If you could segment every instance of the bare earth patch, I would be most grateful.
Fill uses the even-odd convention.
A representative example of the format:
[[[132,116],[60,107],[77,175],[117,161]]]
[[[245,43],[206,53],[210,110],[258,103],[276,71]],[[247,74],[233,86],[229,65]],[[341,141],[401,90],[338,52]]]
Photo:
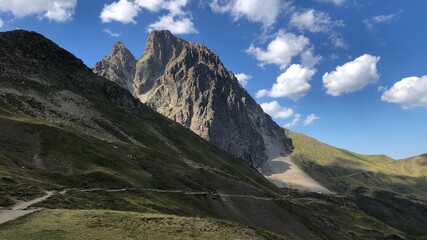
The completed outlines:
[[[273,159],[269,159],[261,168],[261,173],[278,187],[283,188],[291,188],[306,191],[326,193],[334,193],[324,187],[319,183],[304,172],[294,163],[287,157],[278,157]]]

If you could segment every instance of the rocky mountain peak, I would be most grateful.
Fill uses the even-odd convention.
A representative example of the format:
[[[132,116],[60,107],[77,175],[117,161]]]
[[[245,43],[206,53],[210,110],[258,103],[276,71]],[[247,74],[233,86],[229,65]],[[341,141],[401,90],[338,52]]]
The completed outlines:
[[[135,60],[135,58],[132,54],[125,46],[121,41],[117,41],[113,46],[110,55],[115,55],[122,54],[131,55]]]
[[[135,64],[134,77],[130,76],[127,80],[119,84],[125,87],[131,82],[134,87],[134,95],[149,106],[165,116],[187,127],[197,134],[218,147],[232,154],[245,160],[254,167],[260,167],[266,160],[288,153],[292,147],[291,141],[286,137],[285,131],[272,120],[238,82],[233,73],[227,70],[218,56],[205,46],[197,43],[190,43],[173,35],[168,31],[153,31],[149,35],[143,55]],[[121,70],[116,68],[114,62],[108,64],[108,59],[104,59],[106,68],[98,72],[95,66],[95,72],[114,81],[115,76],[112,72]]]
[[[107,78],[117,83],[128,90],[133,94],[135,88],[132,81],[134,77],[136,60],[134,56],[125,46],[122,42],[118,41],[118,42],[114,44],[111,51],[109,55],[105,57],[99,62],[94,67],[93,71],[99,75]]]
[[[147,40],[145,49],[143,54],[136,64],[136,71],[134,81],[136,87],[135,95],[139,95],[147,93],[152,87],[155,80],[162,76],[169,61],[176,58],[181,52],[184,46],[188,44],[188,42],[182,39],[175,37],[169,30],[164,30],[160,31],[152,31]]]
[[[168,60],[168,56],[172,56],[174,53],[178,54],[184,45],[188,44],[188,42],[182,39],[175,36],[168,30],[160,30],[158,31],[156,30],[151,32],[147,40],[146,45],[143,55],[152,54],[160,59]]]

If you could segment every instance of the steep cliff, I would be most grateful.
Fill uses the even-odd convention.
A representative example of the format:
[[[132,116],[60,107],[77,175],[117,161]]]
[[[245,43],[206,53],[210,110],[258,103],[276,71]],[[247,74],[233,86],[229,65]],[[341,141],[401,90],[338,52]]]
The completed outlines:
[[[125,88],[130,85],[134,85],[134,93],[141,101],[167,117],[187,127],[200,136],[222,149],[245,160],[253,166],[258,167],[269,158],[273,158],[289,153],[292,147],[291,141],[286,137],[285,131],[270,118],[238,82],[234,74],[226,69],[217,55],[201,44],[191,43],[174,36],[168,31],[153,31],[149,36],[143,56],[137,61],[134,74],[129,74],[127,81],[115,81]],[[95,67],[94,71],[100,75],[113,80],[118,79],[111,68],[100,68]],[[108,59],[115,59],[113,50],[109,57],[105,58],[102,62]],[[104,66],[116,66],[113,64],[104,64]]]
[[[134,93],[134,87],[133,83],[128,79],[133,79],[135,74],[135,65],[137,60],[135,58],[132,54],[121,42],[117,42],[113,47],[111,53],[95,65],[94,71],[98,73],[103,77],[108,77],[111,81],[115,82],[121,86],[128,90],[132,93]]]

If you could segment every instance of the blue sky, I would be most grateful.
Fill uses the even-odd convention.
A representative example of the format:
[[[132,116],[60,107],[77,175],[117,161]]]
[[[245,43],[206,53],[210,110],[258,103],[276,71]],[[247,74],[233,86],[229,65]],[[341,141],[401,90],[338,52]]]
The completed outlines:
[[[90,67],[110,52],[112,45],[120,39],[139,59],[143,50],[150,29],[168,29],[186,40],[202,43],[218,54],[228,69],[236,73],[249,92],[276,121],[280,125],[316,138],[328,144],[367,154],[385,154],[398,159],[427,152],[427,59],[427,0],[312,0],[296,1],[274,0],[101,0],[94,1],[81,0],[1,0],[0,5],[0,31],[23,29],[36,31],[51,39],[80,58]]]

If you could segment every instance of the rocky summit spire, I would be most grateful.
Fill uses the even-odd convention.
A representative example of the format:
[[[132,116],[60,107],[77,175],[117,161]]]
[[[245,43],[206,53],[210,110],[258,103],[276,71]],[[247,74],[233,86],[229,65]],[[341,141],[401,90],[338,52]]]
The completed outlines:
[[[174,36],[168,31],[153,31],[148,38],[144,54],[136,63],[134,77],[130,76],[127,82],[133,82],[135,89],[135,94],[140,100],[167,117],[189,128],[203,138],[220,148],[246,161],[254,167],[260,167],[267,159],[285,155],[290,152],[292,145],[284,130],[273,121],[238,82],[234,74],[226,69],[218,56],[201,44],[191,43]],[[103,69],[108,73],[121,70],[115,68],[111,70]],[[119,66],[116,64],[105,64],[105,66]]]
[[[178,38],[171,34],[171,32],[167,30],[160,31],[152,31],[149,36],[146,45],[143,55],[138,61],[136,65],[136,72],[134,81],[136,86],[138,86],[137,90],[137,95],[145,94],[151,89],[155,80],[162,76],[168,63],[173,59],[174,59],[181,53],[182,49],[188,42],[182,39]]]
[[[115,82],[128,90],[132,93],[134,93],[134,87],[133,80],[135,72],[135,68],[136,60],[130,51],[125,47],[123,43],[119,41],[115,44],[113,46],[110,54],[97,63],[93,69],[93,71],[99,75],[107,78]]]

